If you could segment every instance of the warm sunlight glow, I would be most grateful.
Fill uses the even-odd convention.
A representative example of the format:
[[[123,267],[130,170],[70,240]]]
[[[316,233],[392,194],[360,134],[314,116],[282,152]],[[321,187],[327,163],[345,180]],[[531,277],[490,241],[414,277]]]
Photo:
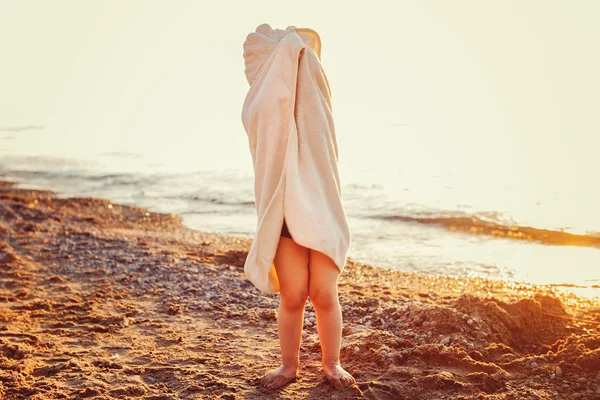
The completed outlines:
[[[210,14],[202,2],[115,1],[83,2],[79,1],[37,2],[34,14],[26,2],[4,2],[0,7],[0,44],[3,49],[0,150],[13,170],[45,170],[50,175],[27,175],[32,185],[50,184],[71,193],[91,193],[171,212],[182,212],[187,225],[248,236],[254,228],[251,161],[239,114],[248,87],[243,74],[242,41],[263,21],[282,29],[290,25],[315,29],[322,39],[322,61],[330,83],[346,205],[354,232],[353,255],[381,265],[439,272],[458,270],[472,274],[488,274],[480,271],[527,271],[527,278],[540,283],[553,276],[560,282],[592,279],[600,262],[600,201],[595,162],[600,144],[600,97],[600,53],[594,51],[600,32],[597,22],[600,3],[517,2],[382,2],[376,18],[364,18],[362,10],[330,1],[299,8],[291,18],[280,13],[284,3],[266,0],[261,7],[240,2],[232,15],[227,4],[212,4]],[[89,176],[103,174],[132,174],[105,185]],[[382,226],[385,249],[374,239],[379,221],[388,221]],[[204,187],[219,191],[210,196],[198,194]],[[449,244],[442,244],[448,230],[456,234]],[[77,171],[79,178],[59,178],[69,171]],[[463,246],[474,251],[449,257]],[[528,261],[509,254],[531,253]],[[507,255],[493,249],[506,246]],[[207,205],[217,214],[206,215]],[[487,238],[502,238],[498,245]]]

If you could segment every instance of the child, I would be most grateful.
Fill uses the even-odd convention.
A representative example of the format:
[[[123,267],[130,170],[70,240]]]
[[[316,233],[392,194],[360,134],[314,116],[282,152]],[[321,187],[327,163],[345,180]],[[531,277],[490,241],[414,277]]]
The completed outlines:
[[[330,87],[321,62],[321,42],[318,33],[312,29],[289,26],[284,30],[275,29],[265,22],[247,35],[244,45],[245,76],[250,87],[242,108],[242,122],[248,137],[255,175],[255,202],[258,225],[244,267],[246,277],[264,293],[280,293],[278,328],[282,360],[281,366],[267,373],[260,382],[269,389],[279,388],[296,378],[306,301],[309,295],[315,309],[317,328],[321,341],[323,369],[328,380],[338,389],[355,383],[354,378],[341,367],[339,360],[342,330],[342,318],[337,289],[338,278],[345,264],[350,245],[351,235],[343,205],[338,163],[338,149],[333,120]]]

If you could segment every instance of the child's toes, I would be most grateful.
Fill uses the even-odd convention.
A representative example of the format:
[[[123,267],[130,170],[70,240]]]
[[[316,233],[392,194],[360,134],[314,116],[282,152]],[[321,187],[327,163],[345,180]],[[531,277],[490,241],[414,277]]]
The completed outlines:
[[[341,379],[343,386],[346,387],[350,386],[355,383],[355,381],[353,377],[349,376],[343,376]]]
[[[334,376],[333,376],[329,378],[329,383],[337,389],[341,389],[343,387],[342,383],[338,377]]]
[[[267,383],[267,388],[271,390],[275,389],[281,386],[282,381],[282,377],[280,374],[278,377],[277,375],[274,379],[270,380],[268,384]]]
[[[261,385],[268,388],[268,386],[272,383],[273,379],[273,377],[269,376],[264,376],[262,380]]]
[[[294,377],[287,377],[283,375],[278,375],[271,381],[267,387],[272,390],[277,389],[281,387],[294,380],[296,378]]]

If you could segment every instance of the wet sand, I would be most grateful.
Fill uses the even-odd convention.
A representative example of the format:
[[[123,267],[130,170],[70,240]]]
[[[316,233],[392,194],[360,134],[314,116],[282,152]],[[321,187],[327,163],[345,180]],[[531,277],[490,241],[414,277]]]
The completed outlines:
[[[349,260],[339,282],[344,321],[341,363],[357,380],[357,385],[343,390],[333,389],[325,379],[320,368],[320,349],[312,305],[308,302],[301,354],[300,380],[274,392],[261,387],[255,382],[268,370],[278,365],[277,296],[262,294],[243,278],[243,265],[251,241],[191,230],[182,225],[180,216],[156,213],[95,198],[58,198],[48,191],[16,189],[11,182],[0,181],[0,399],[218,399],[321,398],[357,399],[600,399],[600,305],[595,301],[557,292],[555,288],[475,279],[440,278],[381,269]]]

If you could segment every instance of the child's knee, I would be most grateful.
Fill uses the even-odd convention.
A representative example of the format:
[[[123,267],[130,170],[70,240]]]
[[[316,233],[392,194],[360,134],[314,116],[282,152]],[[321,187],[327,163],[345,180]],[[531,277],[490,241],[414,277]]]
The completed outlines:
[[[335,307],[339,304],[337,288],[315,284],[310,286],[309,287],[309,294],[311,301],[315,308],[323,309],[327,309]]]
[[[289,292],[284,293],[280,293],[280,300],[283,307],[290,310],[295,310],[303,308],[305,306],[308,296],[308,289],[304,290],[305,289],[296,289],[296,290]]]

